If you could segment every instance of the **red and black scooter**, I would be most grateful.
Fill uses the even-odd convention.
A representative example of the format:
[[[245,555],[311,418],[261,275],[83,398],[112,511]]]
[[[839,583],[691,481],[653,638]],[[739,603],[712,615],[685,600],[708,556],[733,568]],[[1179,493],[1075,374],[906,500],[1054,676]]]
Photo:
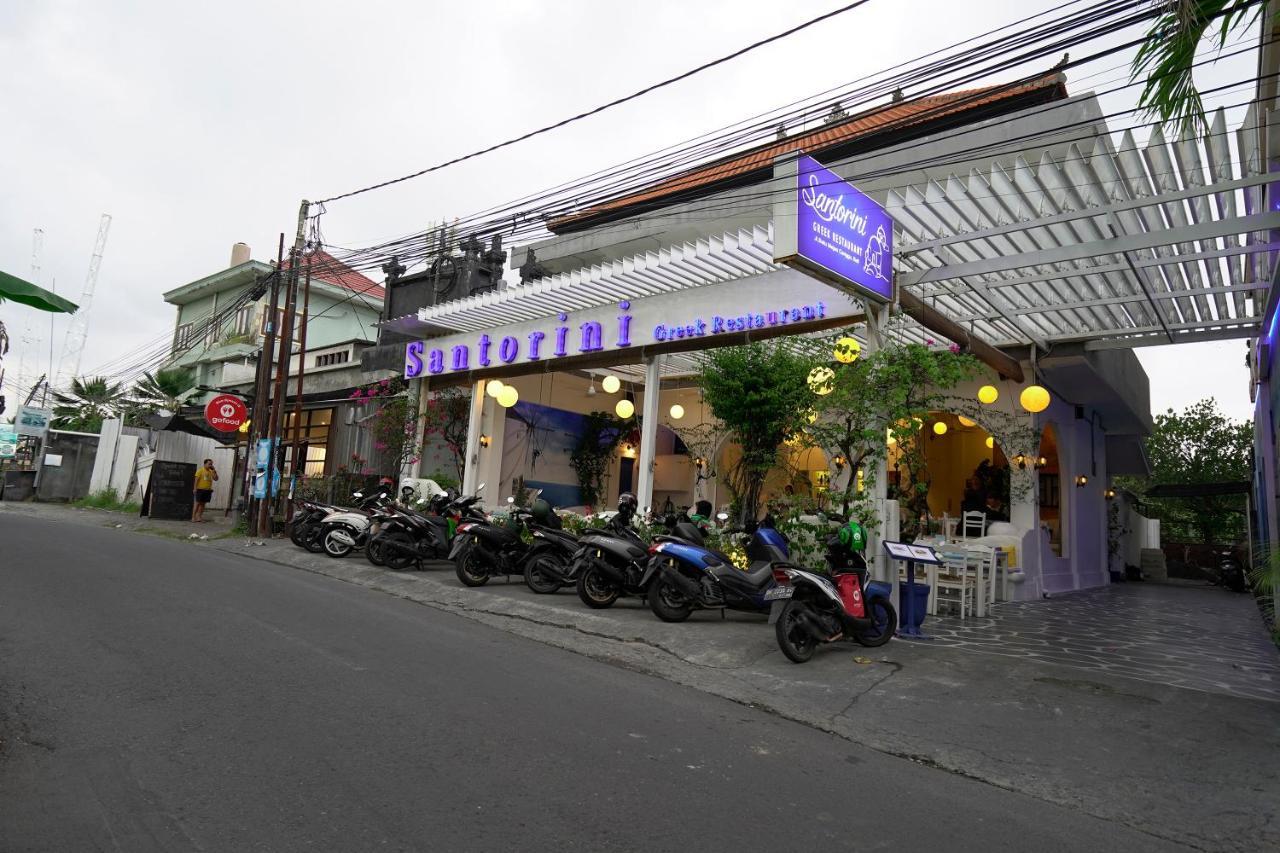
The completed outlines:
[[[819,645],[847,639],[869,647],[882,646],[892,638],[897,624],[897,615],[891,603],[891,586],[887,583],[867,580],[866,562],[856,544],[865,541],[860,527],[851,521],[828,540],[827,560],[830,576],[798,567],[776,565],[773,570],[776,586],[764,594],[772,603],[769,620],[774,626],[779,647],[796,664],[808,661]]]

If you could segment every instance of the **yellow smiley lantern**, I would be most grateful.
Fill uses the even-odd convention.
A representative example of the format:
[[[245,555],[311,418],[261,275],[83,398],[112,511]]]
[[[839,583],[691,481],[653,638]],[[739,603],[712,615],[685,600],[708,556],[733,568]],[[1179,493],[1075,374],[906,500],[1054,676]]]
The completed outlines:
[[[822,396],[830,394],[833,389],[832,383],[835,377],[834,371],[830,368],[823,366],[812,368],[807,378],[808,387],[815,395]]]
[[[833,356],[836,361],[842,364],[848,364],[856,361],[860,354],[861,347],[857,340],[851,337],[842,337],[835,342],[833,350]]]

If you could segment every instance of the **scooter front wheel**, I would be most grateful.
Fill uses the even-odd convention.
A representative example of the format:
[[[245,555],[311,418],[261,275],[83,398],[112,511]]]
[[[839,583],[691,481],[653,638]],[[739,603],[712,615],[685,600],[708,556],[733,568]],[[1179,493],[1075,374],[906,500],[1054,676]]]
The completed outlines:
[[[807,631],[804,625],[805,617],[810,615],[808,604],[792,599],[784,605],[775,625],[776,636],[779,647],[787,658],[796,663],[804,663],[811,659],[818,645],[818,641]]]

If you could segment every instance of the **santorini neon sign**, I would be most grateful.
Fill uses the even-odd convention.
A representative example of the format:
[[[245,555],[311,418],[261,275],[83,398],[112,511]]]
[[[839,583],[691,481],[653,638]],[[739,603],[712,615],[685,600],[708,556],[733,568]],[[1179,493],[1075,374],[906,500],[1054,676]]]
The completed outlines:
[[[460,341],[453,337],[436,341],[414,341],[406,344],[404,374],[407,379],[476,370],[525,362],[537,362],[634,347],[650,343],[661,343],[820,321],[828,319],[828,306],[822,300],[805,304],[780,306],[727,316],[715,315],[680,318],[645,325],[639,341],[632,338],[638,327],[630,301],[618,302],[618,315],[606,323],[597,319],[572,324],[567,313],[558,314],[556,325],[504,335],[500,330]]]

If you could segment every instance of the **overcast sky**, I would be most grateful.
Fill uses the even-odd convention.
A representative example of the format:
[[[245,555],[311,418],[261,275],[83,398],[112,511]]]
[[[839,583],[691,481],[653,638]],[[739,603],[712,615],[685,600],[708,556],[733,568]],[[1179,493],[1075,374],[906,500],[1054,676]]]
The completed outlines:
[[[114,216],[80,372],[86,373],[172,332],[174,312],[160,294],[226,267],[232,243],[245,240],[259,259],[272,259],[280,231],[292,231],[299,199],[324,197],[419,169],[613,99],[841,5],[837,0],[764,3],[735,0],[500,0],[482,5],[452,2],[275,3],[0,2],[0,269],[24,276],[30,271],[32,228],[45,229],[41,284],[78,299],[101,212]],[[618,109],[513,148],[389,189],[332,205],[323,221],[325,239],[340,246],[362,246],[504,202],[849,81],[1057,4],[1057,0],[979,2],[938,0],[873,0],[865,6]],[[1153,411],[1176,407],[1213,393],[1233,417],[1251,416],[1243,341],[1138,351],[1151,377]],[[34,323],[40,372],[48,361],[48,316],[7,302],[0,310],[14,340],[6,365],[15,380],[25,327]],[[1123,55],[1071,75],[1071,93],[1114,84]],[[1206,86],[1255,74],[1255,57],[1229,59],[1201,76]],[[1107,99],[1104,111],[1133,105],[1136,89]],[[1239,90],[1209,104],[1244,101]],[[60,352],[65,321],[58,320],[55,349]]]

